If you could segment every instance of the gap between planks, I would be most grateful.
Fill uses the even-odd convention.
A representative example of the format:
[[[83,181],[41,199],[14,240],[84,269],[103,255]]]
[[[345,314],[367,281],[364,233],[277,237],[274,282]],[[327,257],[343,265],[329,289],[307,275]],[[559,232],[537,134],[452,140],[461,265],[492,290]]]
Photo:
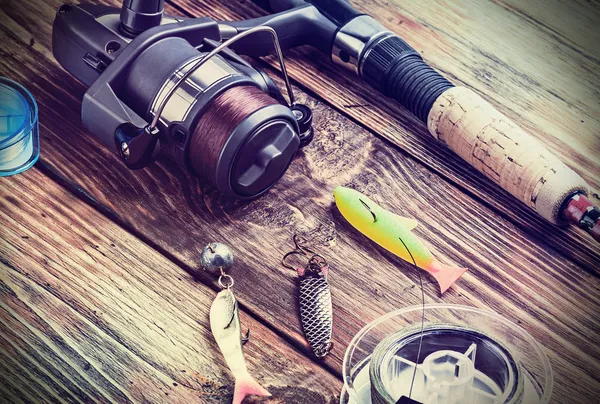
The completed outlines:
[[[132,235],[167,259],[193,276],[199,282],[216,292],[221,291],[208,276],[201,276],[181,260],[149,238],[121,219],[121,217],[111,209],[97,201],[83,189],[57,173],[53,171],[49,165],[45,163],[43,158],[40,158],[35,166],[45,176],[68,191],[80,200],[94,209],[128,233]],[[292,346],[296,351],[316,365],[319,366],[338,379],[342,382],[342,377],[339,371],[329,364],[323,361],[319,361],[313,357],[306,347],[300,344],[293,338],[267,321],[258,313],[242,303],[238,302],[239,308],[262,325]]]
[[[400,153],[404,157],[416,162],[468,196],[477,201],[514,225],[522,229],[528,234],[534,237],[546,248],[552,249],[568,260],[573,260],[572,251],[559,248],[557,244],[546,238],[540,238],[526,227],[522,226],[519,220],[511,215],[506,211],[489,200],[478,195],[466,184],[461,184],[458,180],[454,180],[446,171],[438,169],[419,156],[411,153],[385,136],[377,132],[362,122],[356,117],[334,103],[320,95],[301,81],[289,76],[290,81],[303,92],[317,101],[322,103],[363,129]],[[271,70],[270,75],[280,86],[282,85],[281,72],[277,64],[261,58],[251,58],[265,69]],[[504,194],[506,199],[517,199],[487,179],[473,168],[468,168],[492,187]],[[192,13],[172,0],[165,0],[166,4],[187,17],[196,18]],[[579,260],[575,260],[586,271],[596,277],[600,278],[600,273]],[[577,228],[575,237],[588,238],[592,237]],[[271,72],[277,72],[276,76]],[[529,214],[535,214],[532,210]]]

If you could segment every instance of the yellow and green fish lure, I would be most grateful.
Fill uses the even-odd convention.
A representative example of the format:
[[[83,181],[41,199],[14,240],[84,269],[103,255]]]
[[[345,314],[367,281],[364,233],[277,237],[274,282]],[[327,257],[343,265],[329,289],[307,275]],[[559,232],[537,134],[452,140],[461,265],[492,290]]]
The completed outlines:
[[[438,261],[418,238],[410,231],[418,225],[416,220],[399,216],[383,209],[366,196],[355,190],[340,186],[334,189],[335,202],[339,210],[347,221],[363,234],[384,248],[412,264],[413,258],[417,266],[431,274],[437,281],[443,294],[468,269],[445,266]]]

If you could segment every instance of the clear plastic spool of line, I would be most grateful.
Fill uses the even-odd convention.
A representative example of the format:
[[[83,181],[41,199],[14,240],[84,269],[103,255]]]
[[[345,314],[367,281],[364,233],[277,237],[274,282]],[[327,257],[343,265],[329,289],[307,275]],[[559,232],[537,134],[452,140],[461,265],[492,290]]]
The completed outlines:
[[[344,404],[395,404],[403,397],[409,397],[417,402],[427,404],[446,404],[469,403],[473,404],[518,403],[528,404],[547,403],[552,392],[553,378],[550,364],[540,345],[523,329],[494,313],[470,307],[453,305],[426,305],[424,309],[420,306],[413,306],[390,313],[365,326],[352,340],[345,355],[343,366],[344,387],[339,401]],[[422,318],[424,318],[421,351],[419,355]]]
[[[31,167],[39,157],[39,138],[38,109],[34,98],[29,91],[19,84],[0,76],[0,176],[7,176],[19,173]]]

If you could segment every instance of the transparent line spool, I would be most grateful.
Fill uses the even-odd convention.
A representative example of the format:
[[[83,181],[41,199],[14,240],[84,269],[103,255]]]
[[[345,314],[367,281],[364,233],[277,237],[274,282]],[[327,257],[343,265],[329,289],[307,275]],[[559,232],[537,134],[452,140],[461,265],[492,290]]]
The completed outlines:
[[[422,404],[544,404],[549,401],[553,385],[553,376],[549,361],[538,342],[520,327],[492,312],[466,306],[437,304],[429,304],[424,307],[414,306],[395,311],[377,319],[363,328],[352,340],[345,355],[343,366],[344,387],[340,400],[340,404],[395,404],[402,396],[409,397]],[[418,358],[422,314],[424,318],[422,349]]]
[[[37,103],[31,93],[21,85],[4,77],[0,77],[0,176],[8,176],[20,173],[33,166],[39,157],[39,131]]]

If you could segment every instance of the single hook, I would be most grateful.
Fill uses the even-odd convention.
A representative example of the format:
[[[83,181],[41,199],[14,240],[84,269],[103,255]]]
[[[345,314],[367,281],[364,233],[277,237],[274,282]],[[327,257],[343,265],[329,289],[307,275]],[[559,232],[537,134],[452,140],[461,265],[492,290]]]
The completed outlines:
[[[307,256],[310,254],[314,255],[312,259],[317,256],[323,258],[319,254],[305,246],[304,244],[307,240],[303,237],[297,234],[294,234],[293,238],[294,246],[295,244],[295,249],[285,254],[282,259],[281,264],[286,268],[296,271],[297,270],[286,262],[287,258],[293,255],[302,255]]]
[[[293,239],[296,249],[296,251],[300,251],[306,253],[307,252],[314,255],[318,255],[316,252],[308,248],[304,245],[307,240],[303,237],[298,235],[298,234],[293,235]]]
[[[314,254],[309,260],[308,263],[308,267],[312,268],[316,267],[320,269],[326,267],[328,264],[326,259],[322,256],[318,254]]]
[[[371,214],[373,217],[373,223],[377,222],[377,217],[376,215],[368,205],[361,199],[358,200],[363,204],[363,205]]]
[[[296,255],[302,255],[306,256],[307,255],[304,251],[298,250],[294,250],[285,254],[282,259],[281,264],[286,268],[296,271],[296,268],[292,267],[291,265],[287,264],[286,260],[289,256]]]
[[[249,341],[250,337],[250,328],[248,328],[245,336],[241,337],[241,341],[242,345],[244,345]]]

